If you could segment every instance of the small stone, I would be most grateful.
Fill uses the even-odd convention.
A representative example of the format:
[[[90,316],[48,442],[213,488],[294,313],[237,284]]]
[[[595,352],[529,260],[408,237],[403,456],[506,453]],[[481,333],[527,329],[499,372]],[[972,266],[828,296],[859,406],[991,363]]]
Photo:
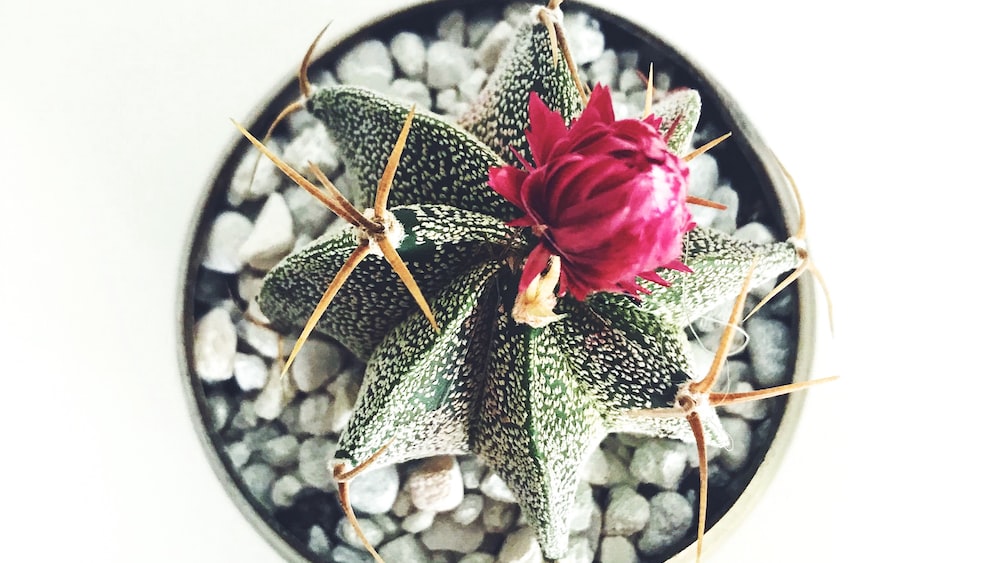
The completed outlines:
[[[482,544],[485,534],[483,527],[478,524],[462,526],[447,518],[437,518],[431,526],[421,534],[421,539],[425,546],[432,550],[454,551],[461,553],[472,553]]]
[[[458,10],[454,10],[445,15],[440,21],[437,30],[437,35],[439,39],[452,42],[459,45],[463,45],[465,40],[466,23],[464,13]]]
[[[559,559],[559,563],[591,563],[594,561],[595,551],[590,545],[588,539],[583,536],[574,536],[569,539],[568,549],[565,556]]]
[[[345,545],[338,545],[333,548],[330,553],[331,560],[335,563],[372,563],[374,560],[368,552],[355,549]]]
[[[603,563],[638,563],[638,557],[634,546],[627,538],[620,536],[610,536],[603,538],[601,543],[600,554],[600,561]]]
[[[418,109],[429,110],[432,104],[432,98],[429,88],[422,82],[404,78],[400,78],[393,81],[389,88],[388,94],[404,102],[408,105],[415,104]]]
[[[458,85],[462,79],[469,75],[473,70],[474,55],[470,50],[454,43],[446,41],[436,41],[430,45],[427,51],[427,74],[426,83],[429,87],[439,89],[452,88]]]
[[[403,535],[379,547],[380,554],[385,561],[390,562],[425,563],[431,563],[431,558],[426,548],[414,535]]]
[[[604,519],[603,530],[605,535],[612,536],[618,535],[627,536],[641,531],[649,521],[650,513],[649,501],[629,486],[617,486],[611,490],[607,507],[604,513]]]
[[[365,547],[363,540],[359,537],[356,531],[347,518],[343,518],[338,522],[336,535],[347,544],[355,548],[364,549]],[[374,522],[367,518],[358,518],[357,523],[365,537],[373,546],[378,546],[384,539],[384,531]]]
[[[265,503],[270,502],[269,493],[272,485],[276,478],[274,469],[267,465],[262,463],[255,463],[244,468],[241,472],[241,476],[245,485],[253,497]]]
[[[370,88],[374,90],[384,92],[395,74],[389,51],[381,41],[375,40],[368,40],[359,44],[341,58],[336,69],[336,74],[341,83]]]
[[[542,553],[541,548],[531,528],[527,527],[523,527],[510,534],[504,542],[497,559],[497,563],[542,563],[544,559]]]
[[[468,106],[467,103],[459,101],[459,95],[456,89],[452,88],[448,88],[439,91],[435,101],[436,106],[439,111],[444,114],[454,116],[462,114]]]
[[[353,407],[356,401],[359,387],[356,381],[352,381],[351,374],[345,372],[338,376],[337,383],[333,391],[333,400],[328,410],[326,417],[327,423],[330,431],[337,433],[341,432],[347,425],[353,413]]]
[[[258,419],[254,405],[254,400],[246,399],[240,402],[239,407],[231,422],[231,427],[236,430],[241,431],[245,431],[256,426]]]
[[[491,470],[482,480],[480,484],[480,490],[488,497],[492,499],[507,503],[516,503],[516,499],[506,484],[499,475]]]
[[[759,400],[727,405],[721,408],[723,412],[738,416],[746,420],[755,421],[761,420],[767,416],[769,404],[767,400]],[[732,386],[732,392],[737,393],[750,392],[756,390],[749,382],[741,381]],[[731,361],[729,365],[737,363]],[[745,366],[742,362],[737,362]]]
[[[480,486],[480,481],[485,471],[485,466],[480,462],[478,458],[474,456],[466,456],[459,459],[459,466],[465,489],[478,489]]]
[[[605,41],[604,35],[601,31],[599,22],[595,18],[584,12],[567,13],[563,19],[563,23],[571,52],[575,63],[579,65],[585,65],[596,60],[604,53]]]
[[[465,494],[460,503],[451,513],[451,517],[458,525],[468,525],[475,521],[479,517],[483,510],[484,504],[484,496],[473,494]]]
[[[739,206],[739,194],[731,187],[727,185],[723,185],[716,189],[709,198],[713,201],[726,206],[726,210],[715,210],[716,214],[711,224],[712,228],[728,234],[734,233],[736,229],[736,223]]]
[[[577,490],[573,505],[570,510],[568,525],[571,532],[578,532],[586,530],[590,525],[592,513],[598,509],[590,485],[585,483],[581,483]]]
[[[390,51],[399,68],[405,76],[416,79],[422,77],[425,70],[426,60],[426,47],[422,38],[418,34],[403,31],[394,36],[390,43]]]
[[[486,498],[484,502],[484,507],[482,515],[482,519],[484,527],[488,533],[505,533],[510,530],[517,520],[519,515],[520,510],[518,504],[507,503]]]
[[[788,377],[787,372],[794,339],[786,325],[780,321],[754,316],[745,323],[745,329],[749,338],[748,349],[755,376],[756,382],[761,388],[771,387],[782,384]]]
[[[414,534],[422,532],[428,529],[434,522],[436,515],[434,511],[417,510],[404,518],[401,525],[404,530],[409,533]]]
[[[585,482],[594,485],[606,485],[610,477],[610,468],[607,457],[602,449],[596,448],[584,463],[581,469],[581,479]]]
[[[468,38],[468,46],[474,48],[478,47],[497,23],[496,19],[489,16],[478,16],[468,23],[466,31]]]
[[[311,438],[302,442],[299,451],[299,463],[298,472],[304,483],[325,491],[331,491],[336,488],[329,467],[329,462],[333,457],[336,450],[336,442],[323,438]],[[351,499],[352,505],[356,505],[355,499],[359,497],[352,481]]]
[[[310,528],[307,546],[309,550],[318,555],[325,555],[329,553],[331,548],[329,539],[323,529],[317,525],[315,525]]]
[[[475,53],[475,62],[487,72],[492,72],[495,68],[501,56],[514,35],[514,29],[510,23],[504,20],[500,20],[484,38]]]
[[[299,406],[299,411],[298,426],[301,431],[315,436],[327,434],[331,431],[326,425],[326,415],[330,405],[330,397],[324,393],[316,393],[305,398]]]
[[[529,15],[534,7],[534,4],[527,2],[519,1],[521,2],[513,2],[504,7],[503,14],[504,19],[512,25],[516,26],[528,20]]]
[[[751,443],[751,429],[749,424],[741,418],[729,417],[722,417],[721,422],[724,429],[732,441],[732,446],[720,453],[719,460],[723,467],[732,472],[742,469],[746,464],[749,454]]]
[[[213,395],[206,398],[208,415],[211,427],[216,433],[225,428],[231,414],[231,406],[227,398],[221,395]]]
[[[390,465],[365,471],[358,475],[351,483],[351,504],[356,511],[368,514],[382,514],[390,510],[399,491],[400,483],[398,470],[396,465]]]
[[[236,325],[237,333],[240,339],[250,347],[265,357],[272,359],[277,358],[278,346],[280,336],[276,331],[246,319],[241,319]]]
[[[425,460],[412,472],[406,484],[406,488],[410,491],[412,502],[417,509],[438,512],[448,511],[457,507],[462,500],[464,492],[464,487],[458,464],[454,456],[436,456]]]
[[[262,450],[265,444],[269,441],[280,436],[279,430],[272,425],[267,424],[247,431],[243,436],[242,440],[251,450],[256,451]]]
[[[711,193],[717,188],[719,181],[719,170],[717,160],[709,153],[704,153],[691,161],[688,165],[689,167],[689,195],[704,198],[709,198]],[[703,209],[701,206],[693,206],[696,208]]]
[[[282,193],[293,219],[295,232],[300,235],[307,235],[311,237],[319,236],[330,224],[335,215],[314,197],[303,189],[296,185]],[[345,188],[339,182],[335,182],[336,186],[342,190]]]
[[[254,147],[246,151],[235,171],[227,193],[227,199],[230,204],[235,207],[240,205],[246,201],[254,201],[262,198],[276,191],[283,181],[283,176],[269,159],[263,157]],[[275,150],[279,147],[272,141],[267,144],[269,149]]]
[[[291,376],[299,390],[308,393],[317,389],[340,372],[343,361],[343,355],[339,346],[317,339],[309,339],[303,344],[290,369]]]
[[[202,380],[211,383],[224,381],[233,376],[237,342],[237,333],[228,311],[222,307],[217,307],[201,317],[195,325],[193,332],[193,348],[192,352],[194,368],[196,372]]]
[[[772,243],[776,240],[774,235],[770,228],[759,222],[750,222],[738,228],[733,234],[734,238],[762,244]]]
[[[241,261],[258,270],[269,270],[290,252],[295,240],[292,216],[284,199],[281,195],[275,193],[270,195],[258,214],[251,232],[239,249],[239,257]]]
[[[396,537],[402,533],[400,522],[393,516],[389,513],[384,513],[382,514],[375,514],[370,516],[370,519],[380,527],[387,537]]]
[[[282,154],[283,160],[294,169],[300,172],[307,178],[314,181],[318,179],[310,168],[310,163],[315,164],[327,177],[332,177],[340,165],[338,149],[331,139],[323,123],[316,121],[299,132],[285,148]]]
[[[391,513],[400,518],[405,517],[413,511],[413,506],[408,492],[405,488],[399,492],[391,508]]]
[[[298,456],[299,442],[294,436],[288,435],[284,435],[272,439],[266,442],[261,450],[262,455],[265,461],[276,467],[287,467],[295,463]]]
[[[274,484],[271,491],[271,499],[275,506],[280,507],[290,507],[294,502],[294,497],[303,489],[303,484],[294,475],[284,475],[277,480]]]
[[[694,510],[690,502],[677,492],[667,491],[655,495],[650,501],[650,520],[638,541],[638,548],[643,554],[654,555],[667,551],[675,542],[683,538],[694,522]]]
[[[279,417],[285,407],[296,393],[291,383],[291,378],[281,376],[281,362],[274,362],[264,386],[254,401],[254,411],[258,417],[268,420],[274,420]]]
[[[264,361],[259,356],[237,353],[234,360],[234,372],[236,381],[242,391],[254,391],[262,388],[266,381],[268,373],[268,368]]]
[[[613,49],[607,49],[591,64],[590,71],[590,79],[592,83],[605,85],[613,89],[617,87],[617,80],[619,72],[618,55]]]
[[[226,454],[233,466],[238,469],[244,466],[248,461],[252,453],[252,451],[248,445],[242,442],[236,442],[226,446],[225,449]]]
[[[224,211],[215,218],[206,241],[205,254],[202,263],[203,267],[222,273],[233,274],[239,272],[245,263],[240,254],[240,249],[253,230],[253,225],[250,220],[238,212],[230,211]]]
[[[458,90],[464,100],[468,102],[474,102],[478,100],[481,91],[488,77],[487,72],[480,68],[478,68],[462,79],[458,86]]]
[[[674,440],[656,439],[645,442],[636,449],[630,465],[630,472],[642,482],[651,483],[668,490],[676,490],[687,467],[688,455],[683,443]]]
[[[495,558],[492,554],[477,552],[475,553],[467,554],[460,559],[457,563],[495,563]]]

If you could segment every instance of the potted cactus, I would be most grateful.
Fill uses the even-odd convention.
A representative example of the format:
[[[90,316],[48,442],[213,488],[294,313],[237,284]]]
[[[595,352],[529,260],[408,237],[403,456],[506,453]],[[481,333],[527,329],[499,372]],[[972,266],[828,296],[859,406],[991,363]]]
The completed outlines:
[[[622,93],[580,74],[573,56],[572,35],[558,1],[524,9],[510,29],[482,89],[448,118],[378,89],[320,78],[307,53],[298,80],[299,94],[275,120],[288,118],[300,133],[284,145],[240,130],[267,159],[244,155],[225,205],[295,226],[289,198],[271,194],[261,206],[253,192],[286,176],[340,219],[324,232],[252,245],[258,227],[234,227],[215,214],[211,228],[199,227],[201,246],[228,236],[239,240],[236,268],[211,248],[203,250],[186,331],[185,361],[194,376],[199,415],[214,422],[213,451],[223,451],[221,466],[239,491],[275,514],[265,519],[274,539],[314,558],[335,557],[335,536],[373,556],[433,546],[378,547],[393,525],[355,516],[351,500],[364,502],[353,483],[383,468],[433,458],[468,477],[453,456],[474,456],[517,502],[531,548],[549,560],[598,549],[572,520],[586,483],[582,470],[609,435],[645,436],[693,444],[689,476],[695,483],[686,524],[668,546],[654,545],[661,537],[632,529],[639,554],[661,560],[692,543],[699,557],[705,530],[726,508],[710,510],[710,453],[733,444],[717,409],[787,393],[809,383],[783,381],[762,389],[716,390],[751,288],[771,284],[781,274],[804,271],[809,262],[800,236],[781,241],[752,241],[699,223],[732,205],[693,194],[691,166],[723,138],[696,144],[702,97],[694,88],[657,92],[655,71],[648,74],[639,115],[622,116]],[[251,460],[289,457],[306,411],[323,411],[310,435],[335,434],[318,456],[330,466],[325,482],[298,457],[298,486],[275,494],[282,476]],[[309,484],[323,492],[327,505],[341,504],[345,517],[333,530],[319,525],[295,532],[282,510],[311,494]],[[692,321],[725,310],[710,363],[699,373],[689,342]],[[234,424],[263,444],[258,450],[224,443]],[[480,540],[505,550],[515,524]],[[342,400],[310,405],[301,396],[321,388]],[[207,398],[226,386],[251,402]],[[236,360],[217,360],[210,349],[233,344]],[[760,307],[787,284],[754,295]],[[258,420],[274,421],[267,433],[251,427]],[[353,51],[377,48],[355,40]],[[775,421],[758,432],[773,437]],[[400,32],[392,43],[414,40]],[[747,143],[743,129],[732,142]],[[241,297],[219,306],[233,291]],[[301,214],[318,213],[302,202]],[[297,403],[297,416],[284,414]]]

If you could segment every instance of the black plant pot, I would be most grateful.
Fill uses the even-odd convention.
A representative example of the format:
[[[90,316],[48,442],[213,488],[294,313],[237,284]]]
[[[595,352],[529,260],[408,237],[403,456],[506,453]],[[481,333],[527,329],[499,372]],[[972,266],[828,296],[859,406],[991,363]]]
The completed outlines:
[[[221,161],[194,218],[182,276],[183,292],[180,305],[181,370],[197,431],[204,444],[210,462],[236,505],[282,556],[292,561],[326,561],[310,543],[309,528],[300,523],[296,511],[310,512],[311,522],[321,522],[331,544],[338,542],[335,531],[341,513],[334,493],[304,487],[291,507],[278,507],[264,499],[246,477],[246,465],[252,461],[235,459],[231,445],[234,420],[241,416],[241,402],[252,396],[231,380],[207,384],[194,369],[194,328],[197,321],[220,302],[229,299],[241,310],[248,305],[239,295],[239,275],[214,272],[201,265],[213,221],[222,211],[233,210],[252,217],[260,211],[261,201],[231,203],[227,197],[230,181],[248,147],[241,138]],[[670,75],[672,86],[686,86],[699,90],[704,104],[698,138],[709,139],[730,130],[734,136],[712,151],[721,173],[741,196],[737,224],[755,221],[768,225],[778,239],[786,239],[797,224],[796,204],[776,161],[726,92],[694,64],[654,34],[603,10],[574,2],[565,11],[585,11],[598,21],[608,47],[618,50],[635,50],[643,69],[651,62],[656,70]],[[790,439],[802,402],[801,397],[771,399],[767,418],[754,424],[754,444],[744,467],[724,480],[710,479],[707,549],[725,535],[725,529],[736,525],[768,484]],[[500,19],[505,2],[482,3],[471,0],[445,0],[418,5],[389,15],[343,38],[311,64],[311,77],[336,66],[336,61],[359,43],[372,38],[387,41],[403,29],[427,36],[434,35],[442,15],[461,9],[470,21],[478,14],[493,14]],[[783,296],[784,318],[796,342],[787,360],[787,381],[807,379],[812,362],[815,327],[815,297],[809,285],[795,284]],[[247,128],[260,135],[284,107],[298,97],[298,85],[292,78],[274,95],[264,100],[260,111]],[[694,527],[676,544],[643,560],[658,561],[672,557],[695,541]],[[496,547],[503,538],[487,537],[483,545]],[[646,496],[654,492],[651,485],[641,485],[638,491]],[[273,425],[294,434],[279,418]],[[239,341],[240,351],[249,351],[245,342]],[[234,318],[244,311],[232,310]]]

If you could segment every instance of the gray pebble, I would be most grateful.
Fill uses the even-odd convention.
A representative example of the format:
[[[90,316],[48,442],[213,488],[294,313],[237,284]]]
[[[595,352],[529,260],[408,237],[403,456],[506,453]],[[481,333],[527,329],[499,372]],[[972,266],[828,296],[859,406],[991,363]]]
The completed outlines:
[[[379,552],[383,559],[388,562],[428,563],[432,560],[425,546],[413,535],[403,535],[379,547]]]
[[[301,482],[293,475],[283,475],[274,484],[271,491],[271,499],[275,506],[280,507],[290,507],[294,502],[295,496],[302,490],[303,486]]]
[[[303,441],[299,450],[299,465],[298,472],[304,483],[326,491],[331,491],[336,488],[328,465],[336,450],[336,443],[328,439],[316,437]],[[357,509],[357,499],[362,497],[355,488],[356,481],[351,482],[351,496],[352,504]]]
[[[303,344],[290,369],[290,373],[298,389],[307,393],[314,391],[339,373],[343,363],[343,354],[341,349],[338,345],[326,342],[312,337]]]
[[[206,398],[206,402],[209,420],[212,429],[217,432],[221,431],[227,424],[232,411],[232,407],[227,397],[220,395],[213,395]]]
[[[607,507],[604,514],[604,523],[603,530],[605,535],[614,536],[627,536],[641,531],[648,523],[650,516],[650,508],[648,500],[631,487],[627,486],[617,486],[611,490]]]
[[[568,548],[565,556],[559,559],[559,563],[591,563],[594,561],[595,551],[591,546],[587,538],[583,536],[574,536],[569,539]]]
[[[330,406],[330,397],[324,393],[314,393],[303,400],[299,407],[298,427],[302,432],[317,436],[327,434],[331,431],[327,426],[327,412]]]
[[[675,490],[688,466],[688,455],[682,442],[674,440],[658,439],[645,442],[637,448],[631,461],[630,468],[631,473],[642,482],[651,483],[668,490]]]
[[[398,470],[396,465],[390,465],[364,471],[351,482],[351,503],[355,510],[368,514],[379,514],[389,512],[399,491],[400,483]]]
[[[373,563],[375,559],[366,551],[361,551],[342,544],[334,547],[330,553],[331,560],[335,563]]]
[[[759,400],[728,405],[721,408],[723,412],[738,416],[746,420],[754,421],[761,420],[767,416],[769,408],[769,404],[768,400]],[[748,382],[737,382],[731,387],[731,391],[735,393],[740,393],[753,391],[754,387]]]
[[[327,555],[330,551],[331,548],[329,539],[325,531],[317,525],[313,525],[309,531],[309,536],[307,546],[309,550],[318,555]]]
[[[716,189],[709,198],[713,201],[726,206],[726,210],[715,210],[715,216],[711,224],[712,228],[728,234],[734,233],[736,229],[736,222],[739,205],[739,194],[731,187],[727,185],[723,185]]]
[[[745,329],[749,337],[748,350],[753,365],[756,382],[761,388],[771,387],[782,384],[787,378],[787,368],[791,352],[790,344],[793,340],[793,336],[785,324],[775,320],[754,316],[745,323]]]
[[[458,10],[454,10],[445,15],[440,21],[437,28],[437,35],[439,39],[452,42],[459,45],[463,45],[465,41],[466,24],[463,12]]]
[[[740,418],[730,417],[721,417],[721,424],[732,440],[732,446],[722,451],[720,454],[719,460],[723,467],[730,471],[737,471],[743,468],[746,464],[749,454],[751,443],[751,429],[748,423],[744,420]]]
[[[263,359],[255,355],[237,353],[234,359],[234,372],[236,381],[242,391],[254,391],[262,388],[266,381],[268,373],[268,368]]]
[[[484,502],[484,507],[482,515],[482,519],[484,527],[488,533],[505,533],[510,530],[517,520],[520,512],[518,505],[494,500],[487,497]]]
[[[279,417],[285,407],[291,400],[296,393],[290,377],[281,376],[281,362],[273,362],[268,377],[263,388],[254,400],[254,411],[258,417],[268,420],[274,420]]]
[[[694,522],[694,510],[690,502],[677,492],[667,491],[655,495],[650,501],[650,519],[638,542],[638,550],[647,555],[654,555],[664,551],[683,536],[691,527]]]
[[[195,371],[202,380],[210,383],[224,381],[233,376],[237,342],[236,328],[231,319],[230,314],[226,308],[220,306],[208,312],[195,324],[193,332],[193,363]]]
[[[482,513],[484,505],[484,497],[476,494],[465,494],[460,503],[451,513],[451,518],[457,523],[461,525],[468,525],[477,520]]]
[[[252,452],[248,445],[242,442],[236,442],[226,446],[225,449],[226,454],[233,466],[238,469],[244,466],[248,462]]]
[[[479,16],[468,23],[466,31],[468,40],[467,45],[473,48],[479,47],[489,32],[497,25],[497,21],[491,17],[487,16]]]
[[[382,92],[386,91],[394,75],[394,70],[389,51],[381,41],[375,40],[369,40],[358,44],[337,63],[336,74],[340,83],[366,87]]]
[[[422,38],[417,34],[410,32],[400,32],[390,42],[390,51],[397,64],[404,75],[410,78],[419,79],[424,75],[426,60],[426,47]]]
[[[323,233],[334,218],[334,214],[314,197],[303,189],[296,185],[282,192],[284,198],[293,218],[294,227],[296,233],[315,237]],[[345,187],[335,180],[335,184],[342,192]]]
[[[236,430],[243,431],[250,429],[256,426],[258,419],[254,406],[254,400],[247,399],[240,402],[239,407],[231,422],[231,427]]]
[[[497,559],[497,563],[543,563],[542,551],[533,531],[530,527],[522,527],[517,530],[508,536],[504,542]]]
[[[496,560],[492,554],[477,552],[463,556],[457,563],[494,563]]]
[[[240,249],[249,236],[253,229],[253,223],[243,215],[234,211],[224,211],[214,220],[207,239],[202,265],[211,270],[223,273],[231,274],[239,272],[245,263],[240,254]]]
[[[348,545],[359,549],[366,549],[363,540],[358,536],[357,532],[347,518],[342,518],[338,523],[336,535]],[[383,542],[385,533],[376,523],[367,518],[358,518],[357,523],[365,537],[372,546],[378,546]]]
[[[429,549],[434,550],[454,551],[460,553],[470,553],[476,551],[483,541],[485,534],[483,527],[477,523],[465,526],[456,523],[448,518],[437,518],[431,526],[421,534],[421,540]]]
[[[432,88],[441,89],[452,88],[456,86],[473,71],[473,53],[468,49],[454,43],[446,41],[436,41],[430,45],[427,51],[427,85]]]
[[[620,536],[609,536],[602,539],[600,551],[600,561],[603,563],[638,563],[638,557],[634,546],[627,538]]]
[[[514,29],[510,23],[504,20],[500,20],[489,32],[484,38],[475,53],[475,59],[478,65],[488,72],[492,72],[497,65],[504,51],[514,36]]]
[[[296,462],[298,457],[299,443],[295,436],[289,435],[283,435],[272,439],[266,442],[261,449],[261,453],[264,459],[273,466],[283,468],[291,466]]]
[[[270,502],[269,493],[272,485],[276,479],[276,475],[274,469],[268,465],[263,463],[255,463],[244,468],[240,473],[244,483],[249,491],[254,497],[262,502],[266,503]]]
[[[486,471],[485,467],[479,459],[473,456],[467,456],[459,459],[459,466],[462,476],[464,487],[467,489],[478,489],[480,486],[480,481]]]
[[[377,524],[383,531],[386,537],[395,537],[402,533],[400,523],[397,518],[396,518],[389,513],[383,513],[381,514],[375,514],[370,516],[370,520]]]

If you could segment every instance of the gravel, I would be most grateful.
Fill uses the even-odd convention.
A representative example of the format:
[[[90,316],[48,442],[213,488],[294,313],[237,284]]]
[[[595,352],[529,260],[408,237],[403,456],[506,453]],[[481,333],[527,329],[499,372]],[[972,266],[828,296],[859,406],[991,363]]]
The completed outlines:
[[[280,378],[279,350],[287,353],[297,335],[271,329],[254,302],[264,271],[329,228],[334,216],[304,191],[288,183],[267,160],[246,149],[236,168],[227,193],[228,206],[218,212],[200,245],[202,273],[195,291],[200,307],[192,335],[193,366],[207,399],[207,427],[250,494],[320,561],[371,561],[340,512],[328,465],[357,395],[363,366],[338,344],[313,335],[306,343],[288,376]],[[368,470],[351,482],[351,500],[368,538],[388,561],[542,562],[539,546],[504,481],[471,456],[445,457]],[[677,540],[692,540],[697,469],[690,445],[667,440],[612,434],[582,467],[583,483],[574,503],[568,561],[619,563],[661,560]],[[330,69],[312,68],[311,75],[316,83],[332,81],[365,85],[454,118],[473,101],[512,35],[518,10],[508,9],[503,20],[488,13],[449,12],[428,36],[408,31],[359,43]],[[786,382],[790,371],[792,333],[784,317],[792,301],[780,298],[746,323],[748,349],[732,358],[727,371],[731,388],[739,392]],[[618,116],[640,114],[643,85],[633,70],[649,66],[635,51],[615,50],[592,17],[567,10],[566,26],[587,79],[613,85]],[[721,421],[736,443],[729,451],[713,451],[710,498],[719,500],[733,472],[755,464],[778,409],[765,401],[723,408]],[[729,204],[727,212],[695,207],[695,220],[755,242],[774,240],[773,231],[764,223],[737,224],[740,196],[712,155],[703,155],[691,162],[691,194]],[[302,172],[313,161],[348,195],[354,189],[333,146],[318,123],[301,113],[291,120],[292,136],[271,140],[271,147]],[[694,370],[710,362],[720,329],[717,322],[700,321],[690,330]],[[657,85],[670,84],[671,77],[658,69]],[[256,164],[256,179],[248,182]]]

